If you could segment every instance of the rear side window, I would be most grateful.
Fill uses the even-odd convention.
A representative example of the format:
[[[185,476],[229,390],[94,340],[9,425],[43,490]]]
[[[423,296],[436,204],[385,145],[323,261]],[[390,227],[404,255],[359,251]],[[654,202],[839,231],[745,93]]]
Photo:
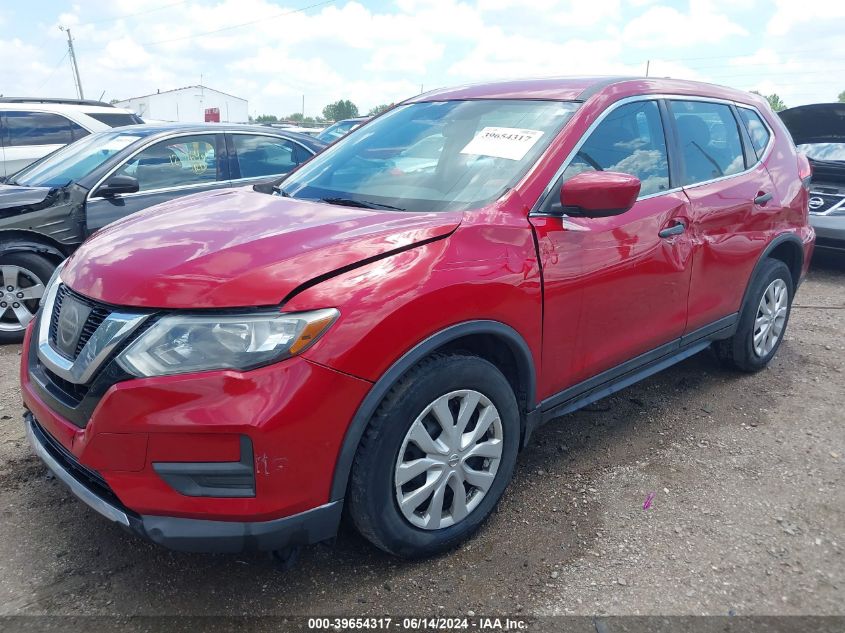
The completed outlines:
[[[96,120],[113,128],[129,125],[142,124],[143,120],[136,115],[131,113],[123,113],[119,112],[115,113],[97,113],[85,112],[86,115]]]
[[[690,185],[742,172],[745,168],[745,163],[738,125],[730,107],[724,104],[701,101],[687,101],[669,100],[669,107],[675,121],[679,139],[680,151],[685,170],[682,184]]]
[[[669,189],[669,173],[666,143],[658,106],[655,101],[638,101],[616,108],[602,121],[586,140],[565,170],[559,185],[576,174],[588,171],[613,171],[634,175],[641,180],[641,195],[655,194]]]
[[[738,110],[751,139],[751,143],[755,151],[757,158],[761,158],[770,138],[770,134],[768,129],[763,122],[760,116],[755,111],[741,106]]]
[[[72,142],[87,135],[88,131],[65,117],[54,113],[29,111],[6,111],[5,117],[7,144],[11,146],[64,145]]]
[[[302,161],[301,152],[298,152],[296,144],[282,138],[259,135],[232,134],[232,138],[237,157],[241,178],[249,178],[278,175],[288,173]]]
[[[140,192],[214,182],[218,180],[217,158],[215,148],[216,140],[214,135],[194,135],[174,138],[156,143],[133,157],[116,173],[134,177],[138,180]]]

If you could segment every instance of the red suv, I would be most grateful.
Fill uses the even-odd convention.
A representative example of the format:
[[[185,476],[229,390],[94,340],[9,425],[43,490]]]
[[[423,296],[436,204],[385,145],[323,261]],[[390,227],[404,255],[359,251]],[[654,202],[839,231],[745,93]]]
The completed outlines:
[[[506,82],[439,90],[409,100],[365,124],[272,188],[224,190],[181,198],[119,221],[90,238],[53,277],[24,344],[21,373],[27,432],[37,454],[82,500],[114,522],[167,547],[186,550],[279,550],[334,537],[344,509],[362,535],[387,552],[412,558],[446,550],[470,535],[491,512],[512,477],[517,454],[538,427],[712,346],[724,363],[747,372],[765,368],[782,342],[794,293],[810,262],[815,233],[808,224],[809,163],[797,153],[783,125],[760,97],[727,88],[675,80],[579,78]]]

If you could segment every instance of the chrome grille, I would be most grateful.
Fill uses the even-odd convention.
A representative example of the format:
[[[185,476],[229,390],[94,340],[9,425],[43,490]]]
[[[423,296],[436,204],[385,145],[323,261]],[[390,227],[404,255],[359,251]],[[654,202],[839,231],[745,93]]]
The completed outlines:
[[[75,360],[85,345],[100,325],[111,313],[113,309],[94,301],[69,289],[66,285],[62,284],[58,289],[50,321],[49,336],[50,343],[58,350],[56,343],[59,316],[64,298],[69,295],[73,296],[76,300],[90,307],[91,311],[82,327],[82,332],[79,338],[73,355],[69,360]]]

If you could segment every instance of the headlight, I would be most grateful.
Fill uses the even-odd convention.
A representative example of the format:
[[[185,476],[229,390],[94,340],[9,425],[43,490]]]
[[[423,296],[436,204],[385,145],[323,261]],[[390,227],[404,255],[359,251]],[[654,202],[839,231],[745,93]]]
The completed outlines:
[[[317,340],[336,319],[339,313],[336,309],[324,309],[309,312],[285,314],[276,312],[238,315],[175,315],[163,317],[118,356],[118,362],[129,373],[142,377],[224,369],[246,370],[271,363],[300,353]]]
[[[52,275],[47,283],[39,301],[39,308],[43,305],[46,299],[55,285],[60,283],[60,274],[68,259],[65,259],[56,267]]]

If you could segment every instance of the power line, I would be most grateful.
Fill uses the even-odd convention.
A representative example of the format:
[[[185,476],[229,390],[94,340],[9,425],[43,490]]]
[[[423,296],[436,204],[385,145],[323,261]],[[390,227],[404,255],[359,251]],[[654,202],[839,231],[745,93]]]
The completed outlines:
[[[187,4],[189,0],[184,0],[182,1],[160,6],[145,10],[97,20],[87,22],[76,25],[76,27],[81,27],[115,21],[122,19],[151,13],[170,8],[182,5]]]
[[[315,8],[326,5],[334,4],[338,0],[323,0],[301,8],[289,10],[246,22],[228,26],[213,30],[184,36],[153,41],[138,42],[139,45],[153,46],[160,44],[193,39],[199,37],[218,33],[248,26],[290,15],[303,12]],[[100,47],[80,49],[81,50],[89,51],[104,50],[108,45]]]
[[[50,73],[44,81],[40,84],[36,90],[36,92],[40,90],[53,76],[58,69],[61,64],[69,54],[69,49],[64,51],[64,53],[57,63],[55,65]]]

